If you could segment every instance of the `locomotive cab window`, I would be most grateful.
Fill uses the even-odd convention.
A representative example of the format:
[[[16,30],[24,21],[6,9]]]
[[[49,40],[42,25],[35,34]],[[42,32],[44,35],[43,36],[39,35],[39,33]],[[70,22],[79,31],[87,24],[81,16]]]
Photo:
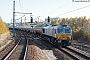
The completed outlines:
[[[43,33],[45,33],[45,29],[43,29]]]
[[[56,35],[56,28],[54,31]]]

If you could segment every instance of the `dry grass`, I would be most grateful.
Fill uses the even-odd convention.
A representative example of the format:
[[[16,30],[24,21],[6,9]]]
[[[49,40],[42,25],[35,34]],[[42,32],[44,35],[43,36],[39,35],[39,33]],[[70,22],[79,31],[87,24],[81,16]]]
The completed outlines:
[[[10,36],[10,32],[8,31],[6,32],[5,33],[0,35],[0,47],[5,44],[8,40],[6,39]]]
[[[87,39],[90,43],[90,34],[88,34]]]

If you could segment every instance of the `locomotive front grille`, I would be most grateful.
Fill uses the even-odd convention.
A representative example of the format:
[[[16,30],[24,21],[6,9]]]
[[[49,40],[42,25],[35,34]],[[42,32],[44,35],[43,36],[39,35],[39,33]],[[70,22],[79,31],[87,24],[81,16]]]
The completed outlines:
[[[56,37],[57,40],[71,40],[71,34],[57,34]]]

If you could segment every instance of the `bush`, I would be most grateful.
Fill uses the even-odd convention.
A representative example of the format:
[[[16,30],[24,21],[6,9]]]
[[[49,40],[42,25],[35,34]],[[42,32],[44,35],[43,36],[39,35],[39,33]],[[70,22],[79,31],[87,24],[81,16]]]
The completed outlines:
[[[6,23],[2,21],[1,17],[0,19],[0,34],[2,34],[8,31],[8,27]]]
[[[80,37],[84,35],[84,30],[82,29],[80,29],[79,34]]]
[[[90,35],[88,35],[87,38],[90,43]]]
[[[85,36],[84,31],[83,29],[78,30],[80,31],[74,32],[73,33],[73,39],[76,40],[80,38],[81,38],[84,34]]]

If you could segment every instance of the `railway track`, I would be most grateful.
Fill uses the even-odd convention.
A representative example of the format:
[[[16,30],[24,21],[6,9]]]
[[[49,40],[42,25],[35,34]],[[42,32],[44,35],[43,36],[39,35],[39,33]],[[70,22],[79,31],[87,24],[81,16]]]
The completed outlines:
[[[25,34],[21,34],[20,37],[20,38],[16,45],[4,56],[1,60],[25,60],[26,59],[26,55],[28,46],[28,40],[26,35]]]
[[[24,33],[25,34],[21,34],[20,37],[20,39],[18,43],[17,43],[15,47],[14,45],[14,48],[9,51],[8,54],[3,57],[2,60],[14,60],[12,59],[19,60],[25,60],[26,58],[28,45],[28,35],[29,35],[30,39],[34,40],[37,39],[42,39],[40,36],[36,38],[35,37],[33,34],[31,35]],[[70,47],[62,47],[58,48],[58,49],[70,57],[71,59],[76,60],[90,60],[90,56],[88,55],[83,54],[77,51],[75,50],[77,49],[74,49],[69,46]],[[35,41],[38,45],[39,45],[37,41]],[[53,46],[57,47],[54,45],[53,45]],[[50,44],[50,43],[49,42],[49,44]],[[41,44],[40,43],[40,45],[41,45]]]
[[[76,48],[75,50],[70,47],[62,47],[58,49],[62,50],[61,51],[68,55],[73,59],[78,60],[90,60],[90,56],[86,56],[86,55],[77,51],[76,52]]]
[[[81,50],[85,51],[86,53],[90,53],[90,46],[88,44],[84,43],[72,43],[72,47],[74,47]]]
[[[73,59],[73,60],[90,60],[90,54],[86,53],[83,51],[80,50],[79,49],[77,50],[77,48],[74,48],[70,46],[67,46],[67,47],[58,47],[56,45],[53,45],[53,44],[47,41],[46,42],[48,42],[50,44],[53,45],[55,48],[58,48],[58,49],[70,57],[71,59]],[[45,41],[45,40],[44,40]]]

